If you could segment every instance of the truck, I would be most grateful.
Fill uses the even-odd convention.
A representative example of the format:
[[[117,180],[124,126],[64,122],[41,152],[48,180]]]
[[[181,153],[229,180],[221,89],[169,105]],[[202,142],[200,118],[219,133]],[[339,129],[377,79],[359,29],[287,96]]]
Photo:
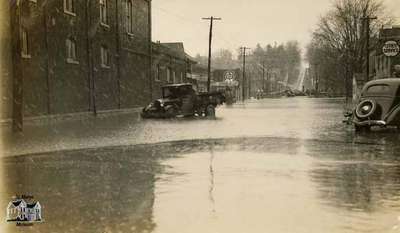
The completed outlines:
[[[187,117],[191,116],[210,117],[215,117],[216,107],[223,104],[226,100],[223,92],[219,91],[197,93],[194,89],[192,83],[183,83],[179,84],[170,84],[162,87],[162,97],[153,101],[142,110],[141,114],[142,118],[171,118],[179,116]]]

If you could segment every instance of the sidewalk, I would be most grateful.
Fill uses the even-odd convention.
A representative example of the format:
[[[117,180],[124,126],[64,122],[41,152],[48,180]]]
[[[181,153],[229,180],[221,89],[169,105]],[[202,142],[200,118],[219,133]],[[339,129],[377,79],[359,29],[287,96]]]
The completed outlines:
[[[30,118],[25,120],[24,125],[24,129],[22,133],[12,133],[11,121],[1,123],[1,146],[2,156],[7,156],[31,153],[35,153],[70,149],[89,148],[103,145],[112,144],[114,140],[112,140],[118,132],[125,130],[127,128],[136,128],[140,120],[140,108],[135,109],[130,109],[126,110],[101,112],[94,116],[93,113],[82,113],[51,116]]]

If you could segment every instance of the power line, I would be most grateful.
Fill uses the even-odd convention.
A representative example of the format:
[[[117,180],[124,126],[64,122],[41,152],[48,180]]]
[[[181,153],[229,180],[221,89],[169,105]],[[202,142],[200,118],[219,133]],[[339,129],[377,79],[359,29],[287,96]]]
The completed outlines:
[[[196,25],[204,25],[199,22],[192,19],[170,11],[160,7],[154,7],[156,6],[152,7],[166,14],[173,16],[178,19],[182,22],[189,24]],[[218,35],[217,39],[221,39],[222,40],[226,43],[230,45],[231,45],[232,48],[237,47],[235,48],[239,47],[232,44],[232,38],[236,37],[235,35],[231,35],[228,40],[224,35],[220,34],[218,34]],[[193,36],[193,38],[197,37],[198,36]],[[229,24],[232,25],[234,24]],[[214,31],[213,33],[215,34]]]
[[[181,22],[196,24],[196,25],[200,25],[201,23],[197,21],[196,21],[192,18],[188,18],[182,15],[178,14],[174,12],[172,12],[163,8],[158,7],[154,7],[153,5],[153,8],[160,10],[160,11],[173,16],[181,20],[183,21]]]

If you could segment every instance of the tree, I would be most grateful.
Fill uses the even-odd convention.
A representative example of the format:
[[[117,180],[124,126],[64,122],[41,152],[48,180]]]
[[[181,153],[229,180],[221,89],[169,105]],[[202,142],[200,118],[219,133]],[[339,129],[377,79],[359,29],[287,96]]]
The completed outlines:
[[[198,53],[194,59],[198,64],[200,66],[202,66],[207,67],[208,63],[208,58],[206,56],[202,56],[199,54]]]
[[[312,35],[312,40],[307,49],[307,58],[311,68],[316,71],[331,72],[331,68],[337,64],[339,74],[335,77],[340,80],[340,76],[344,77],[344,84],[346,88],[346,93],[350,96],[350,92],[351,79],[355,73],[362,73],[365,60],[366,42],[366,30],[371,30],[372,37],[375,37],[379,29],[380,25],[391,22],[390,16],[385,12],[385,8],[381,0],[336,0],[333,4],[332,8],[325,16],[321,17],[316,29]],[[373,16],[378,17],[378,20],[372,21],[370,29],[367,29],[365,17],[371,17]],[[332,76],[325,73],[320,76],[325,77]]]
[[[237,67],[237,61],[233,60],[233,54],[230,50],[226,49],[220,49],[212,55],[213,59],[213,67],[217,69],[232,69]]]
[[[233,59],[233,53],[228,49],[220,49],[212,54],[212,69],[233,69],[238,67],[238,61]],[[198,53],[195,58],[195,61],[198,62],[198,65],[207,67],[208,63],[208,57],[206,56],[202,56]]]
[[[248,75],[252,81],[251,86],[251,91],[253,95],[255,91],[263,89],[271,89],[266,87],[270,85],[276,88],[279,81],[288,82],[288,84],[294,84],[297,80],[301,63],[301,50],[297,41],[290,41],[284,44],[274,44],[274,46],[269,44],[263,48],[261,44],[257,44],[253,50],[249,54],[247,58],[247,70]],[[276,89],[271,91],[277,91]]]
[[[290,84],[295,84],[297,81],[300,72],[301,58],[301,49],[300,49],[298,41],[290,41],[286,43],[285,48],[287,62],[288,82]]]

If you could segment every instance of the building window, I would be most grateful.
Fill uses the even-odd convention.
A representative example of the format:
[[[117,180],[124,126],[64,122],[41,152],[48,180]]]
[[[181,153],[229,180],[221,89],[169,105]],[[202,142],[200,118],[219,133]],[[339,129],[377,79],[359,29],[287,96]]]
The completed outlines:
[[[126,5],[126,20],[125,24],[126,26],[126,30],[128,34],[133,34],[133,7],[132,0],[127,0]]]
[[[169,68],[167,68],[167,83],[171,83],[171,69]]]
[[[21,28],[21,56],[24,58],[30,58],[29,45],[29,39],[27,30],[25,28]]]
[[[176,73],[174,70],[172,73],[172,79],[174,83],[177,83],[176,77]]]
[[[181,72],[180,75],[180,82],[183,83],[184,81],[183,76],[183,72]]]
[[[75,15],[75,0],[64,0],[64,12],[68,14]]]
[[[66,39],[66,47],[67,61],[68,63],[72,63],[76,64],[78,63],[77,58],[77,51],[76,42],[73,38],[70,38]]]
[[[106,25],[108,25],[107,14],[107,0],[100,0],[100,16],[101,24]]]
[[[161,80],[160,77],[160,66],[158,63],[156,66],[155,79],[155,81],[160,81]]]
[[[104,68],[109,68],[110,66],[110,60],[109,51],[107,47],[103,45],[102,47],[101,45],[101,51],[100,49],[101,55],[101,66]]]

